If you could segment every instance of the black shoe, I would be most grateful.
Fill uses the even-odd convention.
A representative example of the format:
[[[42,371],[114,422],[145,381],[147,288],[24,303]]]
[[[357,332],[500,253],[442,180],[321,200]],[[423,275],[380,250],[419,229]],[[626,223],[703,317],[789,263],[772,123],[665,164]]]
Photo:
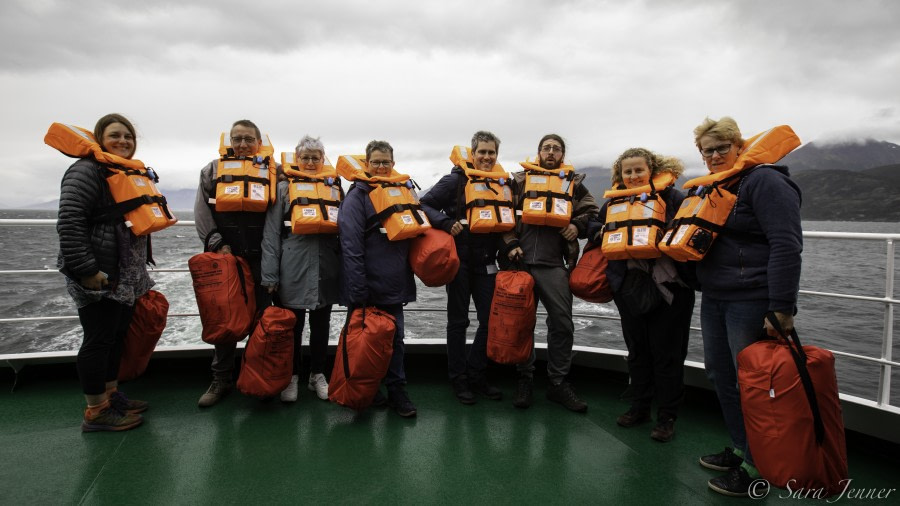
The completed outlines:
[[[728,496],[737,497],[747,497],[752,484],[754,497],[765,497],[767,493],[768,483],[764,480],[751,478],[747,472],[743,467],[729,470],[728,474],[713,478],[708,481],[708,487],[717,492]]]
[[[395,388],[389,389],[388,396],[389,403],[400,416],[405,417],[415,417],[417,414],[417,410],[414,404],[410,400],[406,391],[401,387],[397,387]]]
[[[502,391],[488,383],[486,379],[482,376],[481,378],[469,382],[469,387],[471,391],[492,400],[501,400],[503,396]]]
[[[568,382],[564,381],[557,385],[551,385],[547,391],[546,396],[549,400],[561,404],[569,410],[582,413],[586,412],[588,407],[586,403],[578,398]]]
[[[468,382],[464,376],[459,376],[452,380],[452,385],[453,391],[457,399],[463,404],[470,405],[476,403],[475,397],[469,386]]]
[[[370,407],[377,408],[385,408],[388,404],[388,400],[386,396],[382,392],[379,388],[376,392],[370,405]]]
[[[666,418],[660,420],[651,432],[650,437],[654,440],[661,442],[668,442],[673,439],[675,432],[674,428],[675,422],[675,418]]]
[[[616,421],[619,426],[627,428],[633,427],[651,420],[650,411],[648,410],[643,410],[632,407],[625,413],[619,416]]]
[[[700,458],[699,461],[700,465],[713,470],[726,472],[739,467],[743,462],[743,458],[738,456],[733,452],[732,448],[726,447],[724,451],[717,454],[707,455]]]
[[[519,377],[518,382],[517,389],[513,404],[516,408],[527,409],[533,404],[533,378],[524,375]]]

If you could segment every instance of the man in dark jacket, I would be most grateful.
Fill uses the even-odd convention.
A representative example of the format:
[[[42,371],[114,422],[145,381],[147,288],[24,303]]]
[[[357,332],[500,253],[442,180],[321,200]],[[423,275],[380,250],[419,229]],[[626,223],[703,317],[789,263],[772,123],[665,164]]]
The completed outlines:
[[[266,213],[237,211],[231,212],[218,212],[209,200],[216,195],[218,159],[214,159],[201,170],[200,181],[194,207],[195,225],[200,239],[204,244],[207,251],[242,256],[250,265],[255,287],[256,307],[261,310],[270,305],[271,297],[261,283],[261,249]],[[233,388],[233,373],[236,344],[216,344],[212,364],[213,379],[211,385],[198,401],[200,407],[212,406]],[[229,134],[235,157],[247,157],[256,155],[264,143],[259,128],[250,120],[240,120],[234,123]]]
[[[406,380],[404,366],[404,320],[403,305],[416,299],[416,290],[413,275],[408,259],[409,240],[389,241],[385,235],[379,231],[381,224],[376,222],[376,213],[368,194],[375,188],[364,181],[355,181],[340,206],[338,223],[339,227],[343,269],[341,291],[343,302],[351,312],[354,308],[373,305],[391,314],[396,320],[396,331],[393,342],[393,351],[388,371],[384,381],[388,391],[387,400],[379,389],[373,401],[372,406],[382,406],[389,402],[399,415],[405,417],[415,417],[418,411],[405,390]],[[394,163],[392,146],[384,141],[371,141],[366,148],[367,175],[381,176],[391,174]]]
[[[535,294],[548,313],[547,322],[548,331],[547,342],[549,388],[547,392],[547,398],[577,412],[586,412],[587,404],[577,397],[570,384],[565,380],[571,366],[574,337],[574,325],[572,319],[573,297],[568,284],[569,269],[574,268],[579,247],[576,239],[586,237],[587,225],[590,218],[598,213],[598,207],[593,197],[583,185],[584,175],[579,173],[572,182],[573,186],[572,212],[570,224],[563,228],[529,225],[518,222],[515,231],[504,234],[505,252],[509,260],[521,262],[535,280]],[[558,169],[563,163],[565,156],[565,142],[558,134],[547,134],[540,140],[538,147],[538,160],[541,167],[550,170]],[[514,405],[520,408],[529,408],[533,399],[533,376],[535,356],[533,351],[530,360],[518,366],[520,374]],[[525,172],[515,173],[512,186],[516,208],[520,210],[525,188]]]
[[[454,236],[457,252],[460,259],[460,268],[454,280],[446,286],[447,296],[447,339],[448,371],[454,394],[462,404],[475,404],[475,393],[496,400],[502,399],[502,392],[488,383],[485,376],[487,362],[486,349],[489,317],[497,269],[495,263],[500,233],[474,234],[463,224],[466,204],[463,190],[468,178],[461,167],[456,166],[422,197],[421,203],[433,227],[444,230]],[[475,168],[482,171],[491,171],[496,163],[500,141],[493,133],[479,130],[472,138],[471,144]],[[474,299],[478,321],[478,325],[471,349],[466,354],[466,330],[470,323],[468,315],[470,299]]]

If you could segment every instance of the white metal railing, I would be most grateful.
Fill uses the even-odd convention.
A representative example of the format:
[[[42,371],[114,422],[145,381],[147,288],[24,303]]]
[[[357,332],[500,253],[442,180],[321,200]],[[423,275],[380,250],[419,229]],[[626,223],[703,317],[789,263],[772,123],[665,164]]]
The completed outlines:
[[[880,406],[890,406],[891,380],[892,367],[900,367],[900,363],[892,360],[894,307],[900,300],[894,298],[895,247],[894,242],[900,239],[900,234],[828,232],[807,231],[802,233],[805,239],[810,238],[846,240],[884,241],[886,245],[885,293],[883,297],[865,296],[805,290],[800,290],[800,294],[808,296],[857,300],[884,304],[884,320],[881,353],[879,358],[836,350],[831,350],[835,355],[876,364],[879,368],[879,380],[876,397],[876,404]],[[0,219],[0,226],[50,226],[56,224],[56,219]],[[0,323],[59,320],[76,320],[78,316],[46,316],[38,317],[0,318]],[[0,275],[13,274],[58,274],[57,270],[42,269],[38,270],[0,270]],[[581,318],[619,320],[614,316],[580,313],[572,315]],[[443,308],[422,308],[408,308],[412,312],[445,312]],[[190,272],[185,268],[177,269],[154,269],[153,273],[168,272]],[[198,317],[199,313],[174,313],[167,315],[174,317]],[[194,227],[194,221],[180,221],[173,226]],[[340,312],[345,310],[336,308],[334,312]],[[699,328],[691,327],[696,332]],[[539,315],[546,314],[540,311]]]

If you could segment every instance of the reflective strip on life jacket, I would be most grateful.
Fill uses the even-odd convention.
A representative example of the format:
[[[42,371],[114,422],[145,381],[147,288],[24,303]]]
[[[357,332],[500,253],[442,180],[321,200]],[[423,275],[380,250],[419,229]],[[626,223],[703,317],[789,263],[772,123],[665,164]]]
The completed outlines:
[[[526,178],[522,198],[521,218],[523,223],[534,225],[542,225],[562,228],[568,225],[571,219],[575,172],[573,167],[568,165],[561,165],[557,170],[548,170],[529,162],[520,162],[525,169]]]
[[[111,196],[116,204],[97,209],[92,219],[99,222],[123,218],[125,223],[136,236],[144,235],[161,230],[175,224],[177,220],[169,209],[165,198],[159,191],[155,184],[158,180],[158,175],[152,168],[146,167],[140,160],[128,159],[103,151],[91,132],[80,127],[58,123],[52,123],[45,137],[44,142],[68,156],[80,158],[92,158],[102,165]]]
[[[284,217],[284,224],[293,234],[338,234],[338,211],[343,195],[338,174],[326,157],[322,165],[316,173],[310,173],[299,169],[294,159],[295,154],[286,152],[281,154],[283,171],[288,178],[288,188],[289,208]]]
[[[215,193],[215,197],[208,200],[217,212],[265,212],[270,204],[274,202],[277,183],[277,166],[272,158],[273,149],[267,135],[263,136],[261,149],[254,156],[246,157],[236,157],[228,137],[223,132],[220,136],[220,159],[218,163]]]
[[[465,204],[467,223],[471,233],[483,233],[504,232],[515,228],[515,215],[512,203],[512,192],[508,185],[509,174],[503,171],[502,166],[495,164],[490,171],[476,170],[471,149],[464,146],[455,146],[451,152],[450,160],[464,171],[466,176],[465,189]]]

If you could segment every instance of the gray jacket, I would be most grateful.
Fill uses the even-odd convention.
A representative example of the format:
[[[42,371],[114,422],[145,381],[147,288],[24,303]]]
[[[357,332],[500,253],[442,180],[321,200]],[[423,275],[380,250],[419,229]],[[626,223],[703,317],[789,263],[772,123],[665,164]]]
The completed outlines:
[[[262,246],[262,286],[278,286],[278,302],[280,306],[295,309],[316,309],[338,302],[340,279],[340,249],[338,236],[330,234],[293,234],[285,229],[284,222],[290,206],[287,181],[280,181],[278,185],[276,203],[267,210]]]

